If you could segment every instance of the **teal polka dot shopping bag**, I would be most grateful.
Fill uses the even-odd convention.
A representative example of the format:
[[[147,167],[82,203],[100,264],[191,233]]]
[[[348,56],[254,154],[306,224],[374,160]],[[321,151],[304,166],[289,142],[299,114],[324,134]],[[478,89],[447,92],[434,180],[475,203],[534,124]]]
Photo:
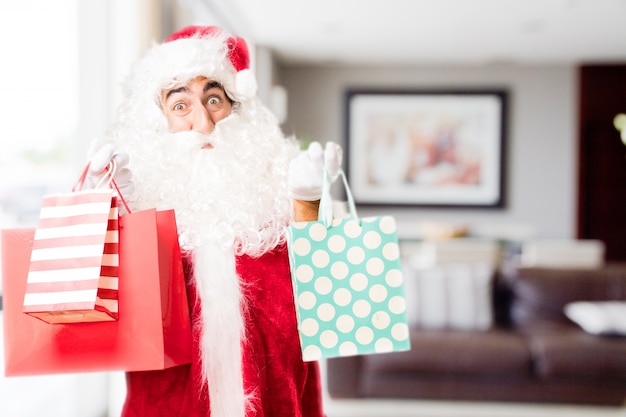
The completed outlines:
[[[288,246],[303,361],[314,361],[323,358],[380,353],[409,350],[410,345],[402,271],[395,218],[388,216],[359,218],[344,173],[339,171],[347,194],[350,217],[341,219],[332,219],[332,202],[330,196],[330,181],[327,175],[324,182],[318,220],[309,222],[294,222],[288,229]]]

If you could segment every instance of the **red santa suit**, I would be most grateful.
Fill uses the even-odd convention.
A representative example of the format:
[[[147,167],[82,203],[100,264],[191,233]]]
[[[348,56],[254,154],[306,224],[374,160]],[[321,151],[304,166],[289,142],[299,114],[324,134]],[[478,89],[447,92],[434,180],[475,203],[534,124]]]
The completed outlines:
[[[192,28],[176,33],[165,43],[153,46],[134,67],[126,85],[126,98],[120,108],[117,121],[105,140],[129,155],[135,190],[127,199],[132,210],[175,208],[182,246],[187,263],[187,281],[193,332],[193,359],[191,364],[168,369],[127,374],[127,396],[122,416],[249,417],[323,417],[319,364],[302,362],[285,237],[285,227],[291,219],[292,204],[287,185],[288,164],[299,153],[295,139],[284,137],[275,118],[256,98],[254,79],[248,68],[248,53],[244,41],[215,28]],[[209,136],[192,132],[170,133],[160,106],[161,92],[200,76],[219,82],[234,103],[232,114],[217,124]],[[103,146],[103,141],[96,141],[94,148]],[[203,149],[209,142],[213,149]]]
[[[245,332],[246,338],[242,345],[243,379],[248,392],[253,392],[253,397],[249,400],[247,416],[266,416],[318,417],[323,415],[320,398],[319,373],[317,363],[302,363],[296,325],[286,248],[282,246],[258,258],[243,256],[237,257],[237,272],[244,284],[250,284],[246,292]],[[195,356],[192,365],[180,366],[161,371],[134,372],[128,374],[128,395],[123,416],[155,416],[208,417],[210,400],[206,387],[202,387],[202,366],[199,356]],[[194,351],[199,353],[201,307],[197,304],[191,308],[194,322]],[[195,297],[193,283],[191,283],[190,296]]]

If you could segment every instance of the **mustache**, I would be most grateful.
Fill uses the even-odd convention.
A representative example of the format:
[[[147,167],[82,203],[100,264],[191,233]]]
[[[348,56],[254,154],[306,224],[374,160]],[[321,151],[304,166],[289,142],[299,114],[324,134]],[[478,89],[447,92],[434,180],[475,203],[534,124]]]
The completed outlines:
[[[170,133],[172,141],[175,141],[178,146],[185,150],[189,150],[200,149],[208,145],[214,146],[215,138],[213,132],[210,134],[206,134],[194,131],[183,131],[179,132],[174,132]]]
[[[225,140],[224,136],[234,136],[228,129],[223,129],[221,125],[236,119],[233,114],[226,119],[217,123],[214,128],[210,133],[205,133],[194,131],[190,131],[170,132],[171,139],[181,144],[184,149],[212,149],[216,147],[223,147],[227,144],[231,144],[233,138],[231,137],[230,140]]]

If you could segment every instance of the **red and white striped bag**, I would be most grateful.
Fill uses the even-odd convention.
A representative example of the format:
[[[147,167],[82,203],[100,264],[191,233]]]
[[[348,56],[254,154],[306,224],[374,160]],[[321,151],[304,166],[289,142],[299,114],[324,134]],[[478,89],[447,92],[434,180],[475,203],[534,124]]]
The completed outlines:
[[[24,300],[24,312],[47,322],[58,323],[113,321],[118,319],[118,282],[119,250],[118,223],[119,215],[115,191],[108,187],[61,194],[48,195],[43,198],[39,221],[35,233]],[[78,183],[82,186],[87,167]]]

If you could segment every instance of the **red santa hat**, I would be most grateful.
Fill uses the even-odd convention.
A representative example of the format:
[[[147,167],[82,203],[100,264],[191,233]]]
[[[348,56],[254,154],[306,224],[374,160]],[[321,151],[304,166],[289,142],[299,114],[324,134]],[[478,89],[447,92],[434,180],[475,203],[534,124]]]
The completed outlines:
[[[226,43],[228,50],[228,57],[233,67],[236,72],[234,85],[238,94],[245,97],[251,97],[255,95],[257,87],[256,80],[250,68],[250,59],[248,47],[246,42],[243,38],[231,35],[227,38]],[[184,28],[170,35],[164,42],[167,43],[182,39],[195,38],[199,38],[204,39],[213,37],[224,32],[221,28],[214,26],[195,26],[191,25]]]
[[[126,99],[122,102],[118,117],[118,123],[127,123],[132,126],[152,130],[167,131],[168,127],[162,112],[161,95],[163,91],[201,76],[219,82],[231,99],[242,104],[251,102],[255,97],[257,87],[255,77],[250,68],[250,59],[248,47],[244,39],[232,35],[219,27],[211,26],[188,26],[168,37],[163,43],[153,45],[135,64],[124,85]]]

